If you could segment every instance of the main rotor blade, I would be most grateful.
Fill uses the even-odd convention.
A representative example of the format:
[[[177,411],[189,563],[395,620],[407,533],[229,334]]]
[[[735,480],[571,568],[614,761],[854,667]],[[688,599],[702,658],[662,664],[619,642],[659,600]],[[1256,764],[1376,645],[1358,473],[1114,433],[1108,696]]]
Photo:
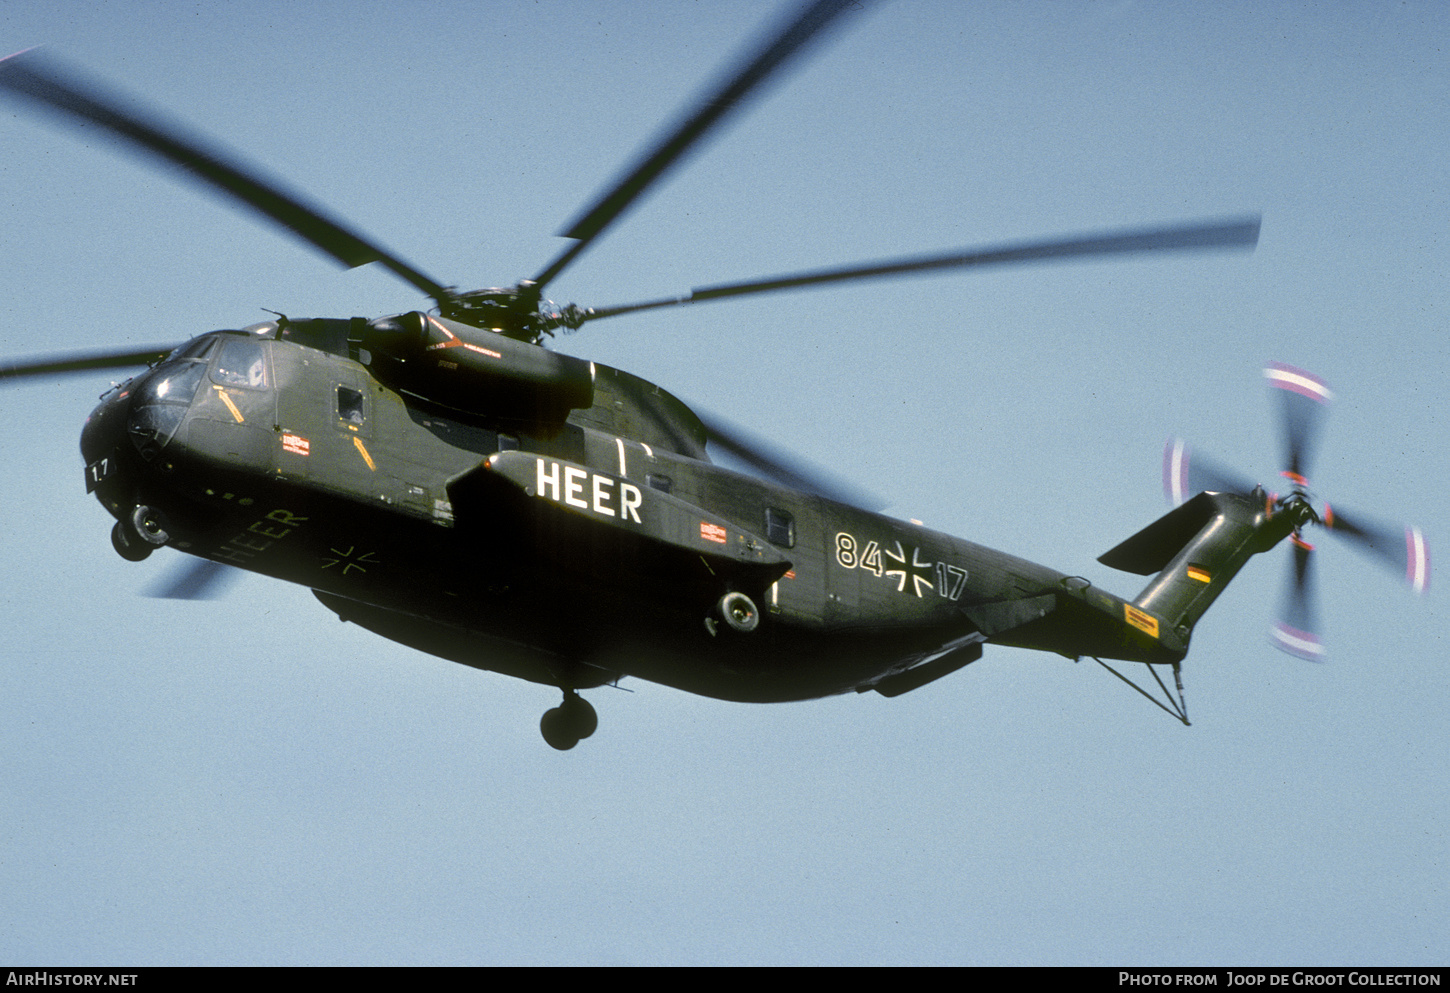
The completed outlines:
[[[795,289],[832,282],[911,275],[925,272],[1002,265],[1013,265],[1154,252],[1224,249],[1252,249],[1257,243],[1261,221],[1257,215],[1246,218],[1032,241],[817,270],[759,280],[696,288],[687,296],[602,308],[592,308],[582,313],[585,321],[645,310],[745,295]]]
[[[447,292],[445,288],[291,193],[285,192],[278,183],[263,178],[258,170],[242,166],[236,158],[159,116],[121,109],[115,92],[97,83],[84,81],[32,49],[0,60],[0,86],[25,97],[73,122],[100,124],[109,134],[186,171],[193,177],[260,212],[350,268],[377,261],[434,299]]]
[[[540,287],[552,280],[671,167],[677,164],[707,134],[732,112],[746,105],[747,97],[759,96],[765,81],[822,36],[825,28],[846,10],[863,8],[861,0],[818,0],[801,10],[797,16],[746,61],[719,86],[696,104],[690,115],[666,134],[643,159],[565,229],[561,236],[577,240],[533,280]]]
[[[26,360],[21,362],[0,362],[0,379],[35,377],[79,373],[103,369],[122,368],[153,364],[163,358],[173,350],[175,346],[155,346],[150,348],[138,350],[97,352]]]
[[[824,470],[806,464],[801,458],[788,453],[734,425],[727,424],[712,416],[699,416],[706,429],[709,443],[743,462],[771,480],[791,488],[823,496],[836,502],[874,511],[882,509],[888,504],[874,495],[836,477]]]

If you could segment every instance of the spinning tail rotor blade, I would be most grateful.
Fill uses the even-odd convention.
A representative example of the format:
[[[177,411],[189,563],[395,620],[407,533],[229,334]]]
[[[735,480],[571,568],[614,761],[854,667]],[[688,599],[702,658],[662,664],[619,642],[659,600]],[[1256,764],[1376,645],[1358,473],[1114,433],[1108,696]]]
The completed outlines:
[[[122,108],[118,94],[96,83],[85,81],[32,49],[0,59],[0,87],[33,101],[73,123],[98,125],[113,137],[184,170],[194,178],[267,216],[350,268],[377,261],[434,299],[446,293],[445,288],[291,193],[285,192],[278,183],[263,178],[258,170],[242,166],[234,156],[156,115]]]
[[[1319,634],[1314,586],[1313,547],[1295,536],[1293,540],[1293,557],[1290,576],[1279,618],[1271,628],[1271,641],[1279,649],[1302,659],[1319,662],[1324,660],[1324,650]]]
[[[1293,484],[1293,491],[1273,498],[1237,474],[1193,454],[1181,439],[1171,440],[1165,449],[1163,470],[1165,494],[1177,506],[1203,490],[1250,495],[1256,491],[1264,503],[1264,515],[1290,514],[1295,527],[1290,537],[1293,557],[1291,573],[1278,617],[1270,632],[1275,647],[1303,659],[1322,662],[1325,658],[1316,609],[1314,550],[1299,531],[1317,523],[1405,575],[1407,581],[1418,594],[1428,590],[1431,570],[1429,548],[1419,528],[1387,526],[1357,514],[1348,515],[1326,505],[1321,516],[1311,506],[1306,477],[1325,410],[1332,395],[1324,381],[1310,372],[1273,362],[1263,372],[1281,404],[1285,475]]]
[[[1194,453],[1182,438],[1169,439],[1164,451],[1163,480],[1165,495],[1173,506],[1179,505],[1202,491],[1219,492],[1250,493],[1256,485],[1240,475]]]
[[[1348,539],[1355,545],[1402,574],[1415,592],[1424,594],[1429,588],[1431,573],[1430,552],[1421,530],[1415,526],[1400,527],[1373,522],[1358,514],[1348,515],[1337,509],[1326,508],[1324,523],[1333,533]]]
[[[1284,475],[1301,488],[1307,485],[1308,467],[1324,412],[1332,394],[1323,380],[1308,372],[1278,363],[1272,363],[1265,370],[1265,376],[1271,387],[1278,389],[1281,402],[1284,443]]]

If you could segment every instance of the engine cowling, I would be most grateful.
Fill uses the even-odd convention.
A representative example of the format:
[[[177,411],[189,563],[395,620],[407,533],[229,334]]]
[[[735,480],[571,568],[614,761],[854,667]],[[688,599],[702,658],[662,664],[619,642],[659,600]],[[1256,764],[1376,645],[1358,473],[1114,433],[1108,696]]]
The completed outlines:
[[[561,421],[572,410],[592,407],[594,396],[594,372],[589,362],[489,331],[430,315],[415,312],[368,322],[358,343],[371,354],[373,373],[396,387],[451,407],[480,415],[548,422]]]

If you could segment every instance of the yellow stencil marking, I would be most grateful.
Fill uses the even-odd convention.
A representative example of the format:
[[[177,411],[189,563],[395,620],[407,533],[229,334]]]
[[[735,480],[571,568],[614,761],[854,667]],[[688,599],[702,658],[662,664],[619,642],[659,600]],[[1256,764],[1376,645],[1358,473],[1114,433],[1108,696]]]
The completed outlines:
[[[1155,638],[1159,637],[1159,627],[1158,620],[1151,615],[1134,607],[1130,604],[1124,603],[1125,618],[1128,623]]]
[[[376,471],[376,465],[365,447],[361,438],[354,435],[352,439],[355,446],[371,471]]]
[[[242,414],[223,388],[219,386],[213,386],[217,394],[233,416],[237,423],[243,423],[244,421]]]
[[[1204,583],[1211,583],[1211,576],[1207,571],[1197,566],[1189,566],[1187,570],[1187,576],[1191,579]]]

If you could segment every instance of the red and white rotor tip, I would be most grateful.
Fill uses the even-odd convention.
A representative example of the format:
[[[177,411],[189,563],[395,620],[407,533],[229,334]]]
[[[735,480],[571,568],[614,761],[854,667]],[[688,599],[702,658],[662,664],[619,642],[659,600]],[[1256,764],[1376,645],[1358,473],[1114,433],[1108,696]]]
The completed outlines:
[[[1326,404],[1332,399],[1333,394],[1323,380],[1309,372],[1274,361],[1263,371],[1271,386],[1291,391]]]
[[[1270,635],[1272,643],[1282,651],[1308,661],[1321,662],[1325,660],[1324,646],[1318,636],[1310,632],[1300,630],[1282,621],[1277,621],[1272,626]]]
[[[1172,438],[1165,444],[1163,467],[1163,483],[1165,495],[1172,506],[1177,507],[1188,499],[1188,474],[1189,452],[1186,442],[1181,438]]]
[[[1419,527],[1409,526],[1406,530],[1406,540],[1407,562],[1406,578],[1415,592],[1423,594],[1428,591],[1431,572],[1430,556],[1428,546]]]

